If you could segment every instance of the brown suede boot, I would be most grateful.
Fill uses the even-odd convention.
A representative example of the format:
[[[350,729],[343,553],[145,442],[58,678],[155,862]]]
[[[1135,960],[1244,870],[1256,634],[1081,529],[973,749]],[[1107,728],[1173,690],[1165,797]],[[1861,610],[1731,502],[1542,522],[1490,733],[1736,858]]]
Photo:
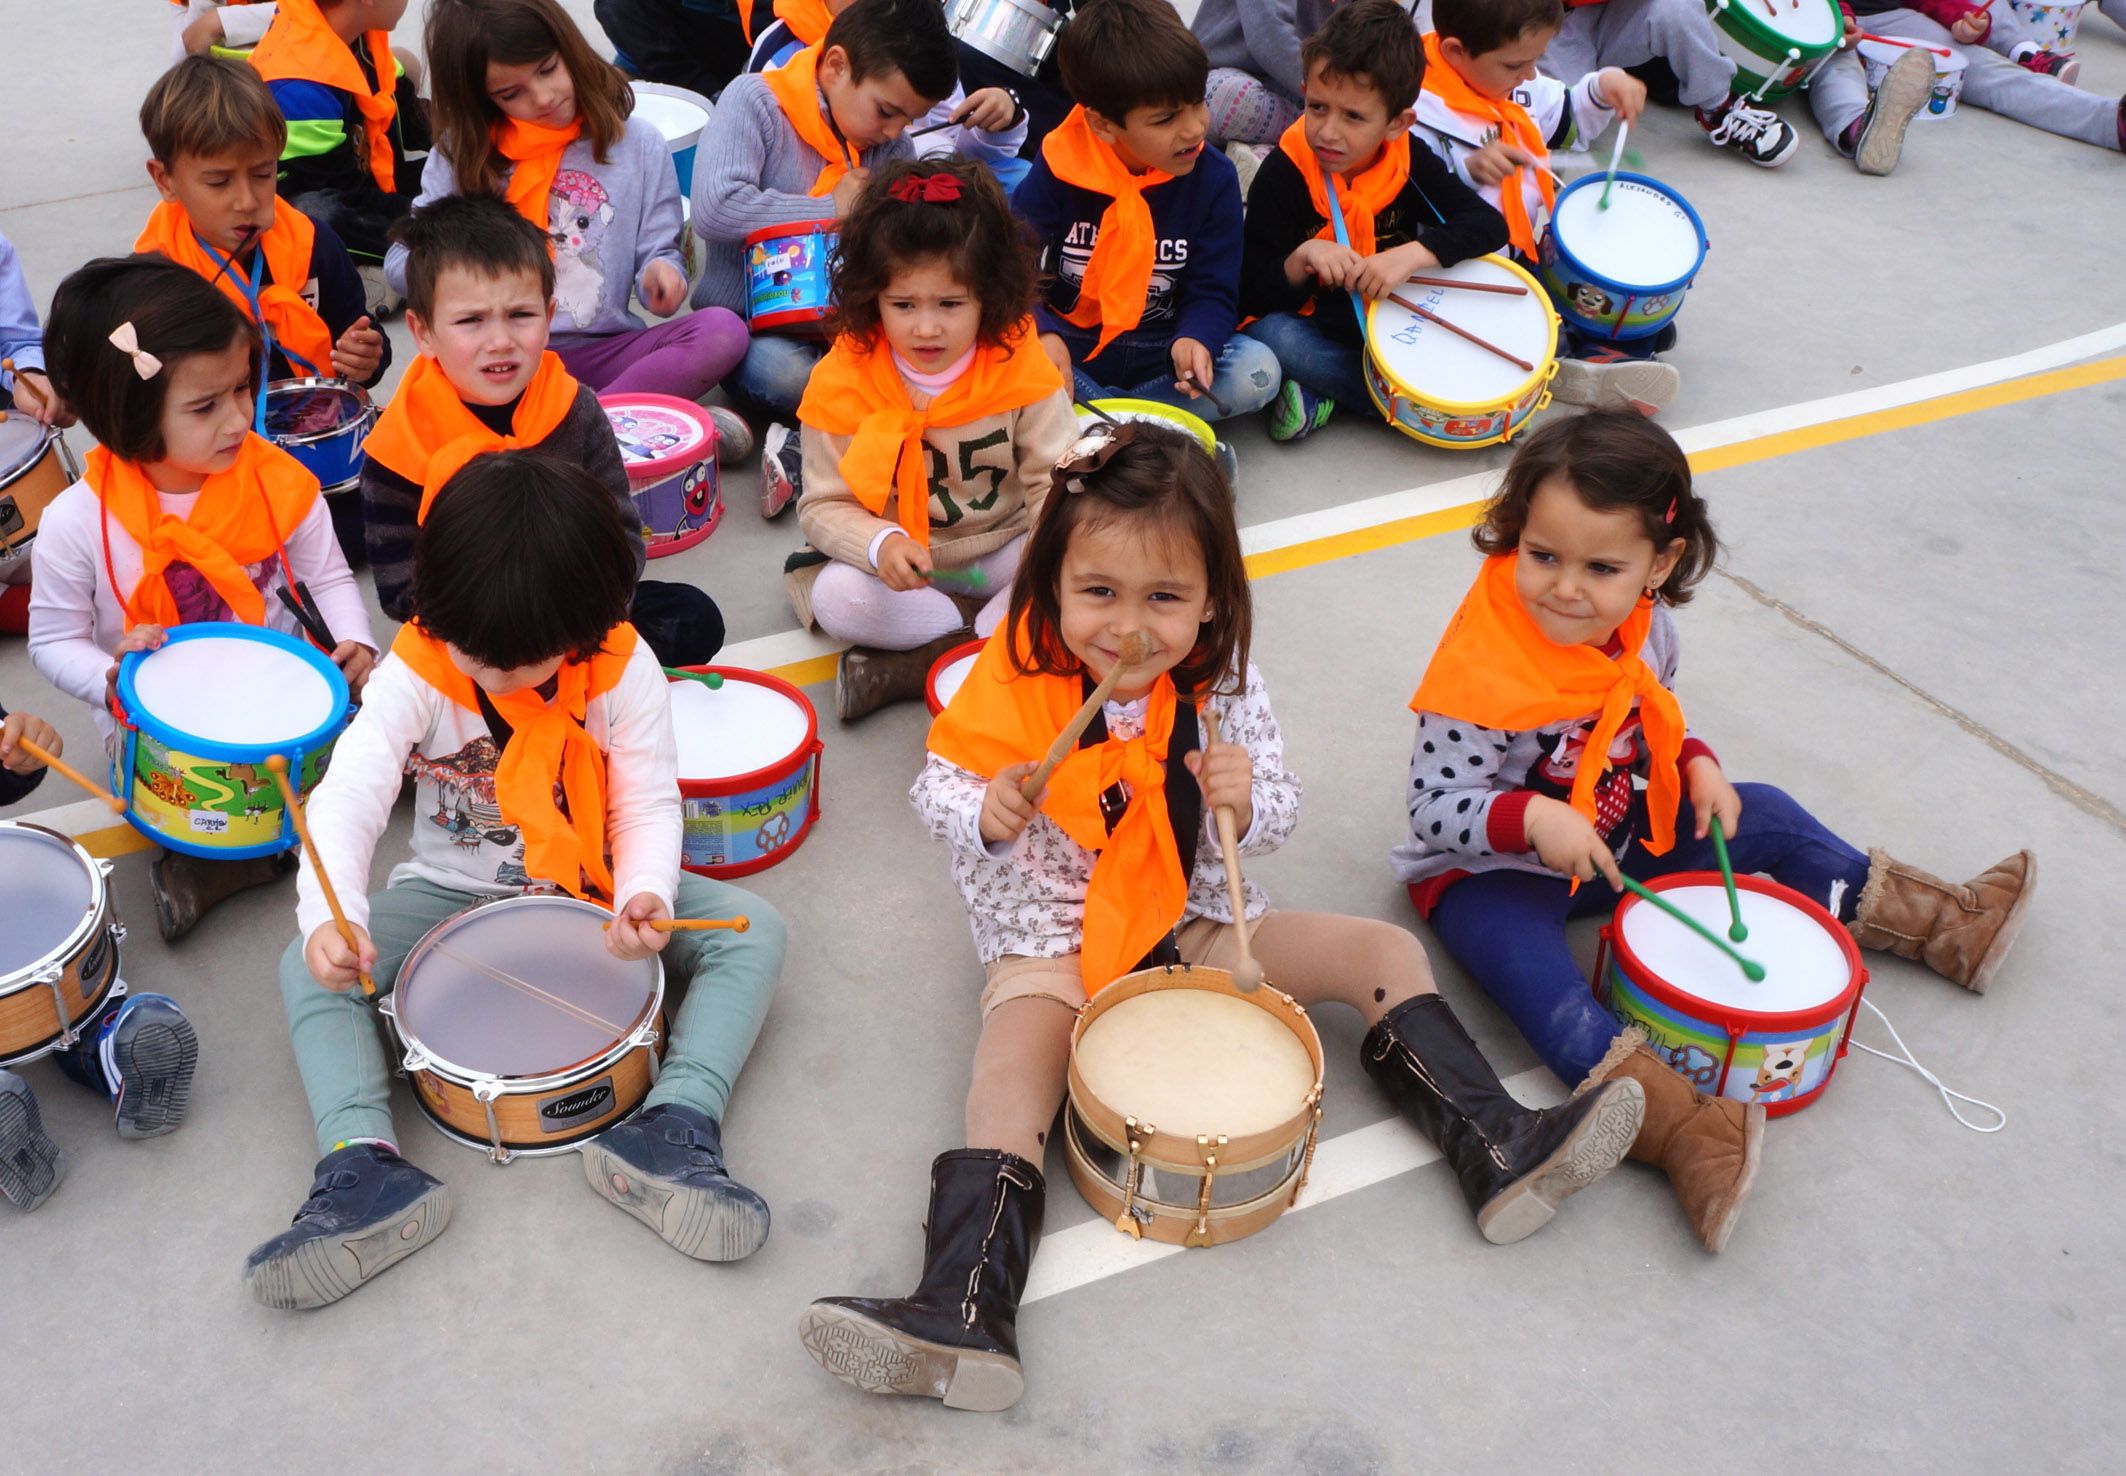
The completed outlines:
[[[1858,945],[1918,960],[1937,973],[1975,993],[1983,994],[2011,947],[2035,888],[2037,869],[2034,853],[2026,849],[2006,858],[1964,884],[1953,885],[1877,850],[1870,850],[1870,871],[1849,929]]]
[[[239,860],[211,860],[165,849],[151,867],[151,891],[160,935],[166,943],[185,936],[215,905],[236,893],[271,883],[294,872],[297,863],[293,851]]]
[[[1728,1241],[1757,1172],[1765,1114],[1762,1106],[1702,1094],[1660,1060],[1636,1028],[1626,1029],[1577,1090],[1580,1094],[1607,1080],[1626,1078],[1640,1083],[1646,1102],[1644,1122],[1628,1156],[1664,1171],[1696,1232],[1709,1252],[1720,1252]]]
[[[842,652],[836,671],[835,694],[837,716],[844,722],[853,722],[890,703],[923,698],[929,671],[936,658],[953,647],[973,638],[971,628],[963,627],[914,650],[896,651],[853,645]]]

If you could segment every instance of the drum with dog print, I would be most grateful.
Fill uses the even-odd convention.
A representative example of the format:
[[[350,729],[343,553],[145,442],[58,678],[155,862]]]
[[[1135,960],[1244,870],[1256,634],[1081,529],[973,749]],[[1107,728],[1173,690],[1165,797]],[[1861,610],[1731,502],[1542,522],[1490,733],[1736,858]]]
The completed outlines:
[[[1615,176],[1613,187],[1599,174],[1582,177],[1561,192],[1539,248],[1541,276],[1562,319],[1583,332],[1605,339],[1632,340],[1655,335],[1679,313],[1684,297],[1707,259],[1708,239],[1698,214],[1679,193],[1651,177],[1625,172]]]
[[[773,866],[801,845],[820,814],[819,783],[822,752],[815,709],[800,689],[770,674],[731,667],[691,667],[669,674],[683,822],[680,864],[690,871],[717,878],[739,877]]]

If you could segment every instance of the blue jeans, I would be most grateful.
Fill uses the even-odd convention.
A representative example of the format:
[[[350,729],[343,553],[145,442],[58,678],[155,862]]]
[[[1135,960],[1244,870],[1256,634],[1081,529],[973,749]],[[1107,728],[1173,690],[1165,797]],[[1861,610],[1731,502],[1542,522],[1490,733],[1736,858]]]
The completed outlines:
[[[744,358],[724,382],[724,390],[744,416],[757,421],[791,421],[807,386],[813,368],[826,351],[826,341],[762,333],[750,339]]]
[[[1169,340],[1124,333],[1088,365],[1082,356],[1096,340],[1065,337],[1074,357],[1074,393],[1080,403],[1109,398],[1135,398],[1175,406],[1210,422],[1250,414],[1265,408],[1276,395],[1281,377],[1276,357],[1265,345],[1240,333],[1230,337],[1215,357],[1211,391],[1227,408],[1221,413],[1209,396],[1192,399],[1175,389]]]
[[[1274,353],[1285,379],[1295,381],[1308,391],[1344,407],[1363,410],[1371,404],[1362,367],[1364,349],[1325,332],[1315,317],[1286,313],[1270,314],[1249,325],[1244,332],[1260,341]]]
[[[1575,895],[1561,876],[1497,869],[1475,874],[1446,887],[1432,916],[1433,930],[1447,950],[1505,1012],[1554,1073],[1569,1086],[1581,1082],[1620,1033],[1615,1019],[1595,999],[1566,942],[1567,919],[1609,913],[1620,895],[1601,880],[1582,884]],[[1727,841],[1736,874],[1762,873],[1829,908],[1834,882],[1846,883],[1835,914],[1849,921],[1868,875],[1868,857],[1836,836],[1781,790],[1764,784],[1740,784],[1743,807],[1737,833]],[[1718,870],[1711,841],[1691,838],[1694,814],[1686,798],[1678,809],[1676,844],[1658,858],[1634,841],[1619,864],[1626,874],[1641,882],[1682,871]],[[1638,835],[1646,834],[1644,791],[1633,803]]]

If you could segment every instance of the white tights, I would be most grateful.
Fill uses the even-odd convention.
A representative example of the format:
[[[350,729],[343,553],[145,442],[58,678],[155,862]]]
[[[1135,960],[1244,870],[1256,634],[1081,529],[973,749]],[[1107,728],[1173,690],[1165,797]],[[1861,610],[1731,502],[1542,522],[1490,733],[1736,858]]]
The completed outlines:
[[[820,628],[838,640],[885,650],[913,650],[958,630],[964,621],[959,606],[935,585],[902,592],[889,589],[875,572],[834,560],[823,567],[812,591],[812,611]],[[952,581],[951,588],[971,592],[994,591],[975,619],[975,636],[987,638],[1008,611],[1010,591],[1026,538],[1022,535],[967,566],[980,571],[984,581],[978,586]]]

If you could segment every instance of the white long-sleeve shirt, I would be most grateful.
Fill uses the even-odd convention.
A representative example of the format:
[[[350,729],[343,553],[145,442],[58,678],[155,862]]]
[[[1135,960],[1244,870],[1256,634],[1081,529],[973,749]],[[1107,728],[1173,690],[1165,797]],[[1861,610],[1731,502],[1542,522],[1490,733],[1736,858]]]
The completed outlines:
[[[115,734],[115,724],[105,704],[106,678],[114,649],[127,630],[126,617],[110,578],[130,592],[142,577],[141,547],[115,518],[108,520],[111,571],[106,573],[100,498],[85,481],[76,481],[46,508],[32,546],[33,574],[28,641],[31,662],[58,689],[90,705],[107,745]],[[310,591],[336,641],[352,640],[376,650],[376,638],[359,588],[336,541],[327,502],[321,495],[296,527],[284,535],[289,566]],[[247,566],[252,583],[263,595],[266,627],[301,638],[301,628],[274,592],[287,582],[277,557]],[[200,493],[160,493],[161,508],[170,515],[187,517]]]
[[[1515,89],[1511,99],[1528,113],[1550,151],[1586,149],[1617,116],[1602,99],[1596,73],[1591,73],[1569,86],[1541,73]],[[1497,135],[1497,124],[1452,108],[1435,91],[1425,90],[1417,101],[1412,136],[1433,149],[1464,183],[1476,190],[1488,204],[1503,210],[1501,184],[1479,185],[1470,175],[1466,161],[1473,148],[1488,145]],[[1537,169],[1525,167],[1518,171],[1524,206],[1539,240],[1547,217]]]
[[[395,656],[387,656],[370,676],[361,710],[331,752],[328,771],[307,804],[312,836],[350,922],[367,927],[369,881],[376,843],[388,823],[404,774],[411,773],[417,786],[412,857],[391,870],[387,887],[412,878],[479,895],[510,895],[528,888],[523,837],[497,807],[493,772],[501,756],[482,714],[460,707]],[[676,745],[665,678],[646,642],[639,641],[614,689],[587,702],[584,729],[606,756],[607,843],[619,902],[647,892],[670,906],[676,886],[683,824],[678,790]],[[306,855],[298,880],[298,925],[304,938],[332,919]]]

